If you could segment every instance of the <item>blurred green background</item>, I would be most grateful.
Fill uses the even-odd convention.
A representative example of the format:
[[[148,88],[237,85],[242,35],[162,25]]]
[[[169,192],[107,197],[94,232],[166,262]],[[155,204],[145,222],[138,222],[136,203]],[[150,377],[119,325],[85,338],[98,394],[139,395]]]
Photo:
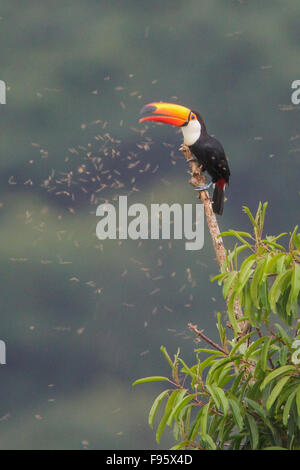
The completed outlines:
[[[300,147],[299,108],[291,103],[291,82],[299,78],[300,37],[298,0],[187,0],[126,0],[1,1],[0,14],[1,69],[0,78],[7,84],[7,104],[0,106],[1,189],[0,200],[1,232],[1,338],[7,346],[7,364],[1,366],[0,449],[156,449],[154,434],[147,426],[147,415],[153,399],[161,388],[159,384],[131,386],[133,380],[146,375],[162,375],[170,373],[158,348],[163,344],[172,356],[179,346],[187,363],[193,360],[194,339],[186,325],[191,320],[215,339],[215,312],[224,310],[224,303],[217,285],[210,282],[210,276],[218,272],[207,230],[203,249],[198,252],[185,251],[184,241],[100,241],[95,237],[97,205],[104,201],[115,203],[118,195],[128,195],[130,203],[172,202],[187,203],[196,202],[196,196],[187,182],[186,164],[178,149],[182,137],[174,127],[138,124],[138,114],[142,105],[155,100],[173,101],[197,109],[203,116],[209,132],[220,138],[229,158],[232,175],[223,217],[219,220],[222,231],[229,228],[250,229],[242,205],[255,209],[259,201],[269,200],[266,228],[269,233],[291,230],[299,220],[299,163]],[[167,434],[161,444],[162,449],[171,443]]]

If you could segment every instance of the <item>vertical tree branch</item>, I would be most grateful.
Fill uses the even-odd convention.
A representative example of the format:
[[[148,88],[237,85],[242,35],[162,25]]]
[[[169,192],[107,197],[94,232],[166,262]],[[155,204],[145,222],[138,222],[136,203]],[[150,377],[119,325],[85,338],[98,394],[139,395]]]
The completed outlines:
[[[205,191],[199,191],[198,196],[201,200],[203,204],[207,222],[216,256],[216,257],[220,270],[226,258],[226,252],[222,237],[219,236],[221,232],[220,231],[216,216],[213,211],[212,204],[208,191],[204,190]],[[188,164],[192,171],[192,176],[189,182],[195,187],[206,185],[206,179],[204,174],[196,161],[189,161]],[[250,324],[248,321],[239,322],[241,336],[245,335],[249,332]],[[234,303],[234,311],[237,319],[242,318],[243,312],[237,299]],[[186,145],[182,145],[179,150],[183,152],[186,160],[190,160],[193,156],[190,150]],[[231,293],[229,294],[226,302],[227,304]]]

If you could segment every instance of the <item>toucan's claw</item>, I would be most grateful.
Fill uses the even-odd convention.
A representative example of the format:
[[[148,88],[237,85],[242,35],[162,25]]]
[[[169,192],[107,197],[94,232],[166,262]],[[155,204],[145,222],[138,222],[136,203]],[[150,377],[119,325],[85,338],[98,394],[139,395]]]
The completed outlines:
[[[192,161],[197,161],[197,158],[194,156],[190,157],[192,158],[186,159],[187,164],[188,163]]]
[[[203,186],[199,186],[194,188],[194,190],[198,191],[202,191],[207,190],[210,188],[213,183],[211,182]]]

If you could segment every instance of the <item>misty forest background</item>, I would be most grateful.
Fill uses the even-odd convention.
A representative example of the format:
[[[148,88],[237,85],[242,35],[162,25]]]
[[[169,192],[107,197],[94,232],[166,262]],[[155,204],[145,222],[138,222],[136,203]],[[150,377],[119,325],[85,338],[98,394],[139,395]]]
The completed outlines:
[[[232,175],[223,217],[219,219],[221,230],[250,228],[241,207],[246,204],[254,211],[259,201],[270,201],[265,226],[269,234],[291,230],[299,220],[299,168],[300,146],[299,108],[291,103],[291,82],[300,78],[300,1],[213,0],[35,1],[9,1],[0,2],[1,79],[7,83],[7,105],[1,105],[0,121],[1,311],[0,337],[7,345],[7,365],[1,365],[0,449],[145,449],[156,448],[155,438],[147,423],[147,413],[160,388],[158,383],[132,388],[131,383],[138,377],[170,373],[158,348],[163,344],[172,356],[180,346],[186,362],[193,358],[194,339],[187,327],[189,320],[215,339],[215,313],[226,308],[219,288],[209,278],[218,271],[209,235],[206,230],[204,248],[198,252],[185,251],[184,241],[99,241],[96,237],[96,206],[106,200],[115,203],[118,195],[129,195],[128,203],[175,202],[196,203],[196,194],[189,185],[186,165],[180,152],[181,134],[170,126],[138,124],[138,113],[143,104],[156,100],[173,101],[197,109],[203,116],[209,132],[217,136],[228,154]],[[166,434],[160,447],[169,446],[170,437]]]

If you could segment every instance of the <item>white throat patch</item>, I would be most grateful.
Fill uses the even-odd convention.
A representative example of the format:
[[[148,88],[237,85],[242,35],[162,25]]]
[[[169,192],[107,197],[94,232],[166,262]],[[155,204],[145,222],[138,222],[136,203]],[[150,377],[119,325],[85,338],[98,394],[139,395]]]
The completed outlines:
[[[192,145],[200,138],[201,134],[201,125],[199,121],[198,120],[194,120],[189,122],[188,125],[181,128],[183,134],[184,140],[184,144],[188,145],[188,146]]]

